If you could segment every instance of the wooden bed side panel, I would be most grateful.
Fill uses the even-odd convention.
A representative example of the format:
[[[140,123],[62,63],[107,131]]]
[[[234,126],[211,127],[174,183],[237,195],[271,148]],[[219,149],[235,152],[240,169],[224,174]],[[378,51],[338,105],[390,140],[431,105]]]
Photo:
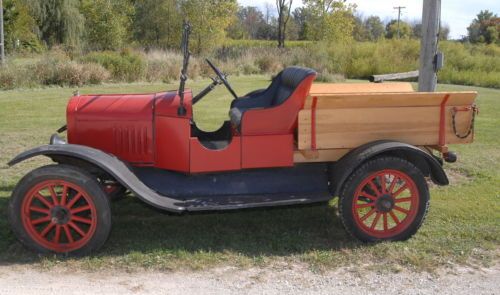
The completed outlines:
[[[310,91],[311,95],[318,94],[326,94],[341,93],[369,93],[374,92],[378,93],[383,92],[412,92],[414,91],[413,87],[411,83],[403,82],[392,82],[390,83],[317,83],[313,84]]]
[[[477,92],[432,93],[412,92],[407,93],[370,93],[332,94],[310,95],[306,100],[304,109],[310,109],[312,104],[312,96],[317,97],[317,109],[359,108],[388,107],[408,107],[413,106],[417,107],[424,106],[439,106],[446,95],[450,95],[447,104],[449,106],[455,106],[472,105],[477,97]]]
[[[306,151],[308,152],[302,151],[294,151],[294,163],[302,163],[325,162],[332,162],[337,161],[347,154],[347,153],[353,149],[326,149],[328,150]]]
[[[440,107],[403,107],[332,109],[317,109],[316,114],[316,149],[345,149],[354,148],[376,140],[394,140],[420,146],[429,145],[437,145],[439,138]],[[311,110],[302,110],[299,115],[298,146],[299,150],[311,150]],[[468,143],[472,142],[473,134],[463,140],[453,134],[452,124],[451,107],[446,107],[446,144]],[[466,133],[470,124],[472,111],[467,112],[460,112],[457,116],[457,128],[460,133]]]

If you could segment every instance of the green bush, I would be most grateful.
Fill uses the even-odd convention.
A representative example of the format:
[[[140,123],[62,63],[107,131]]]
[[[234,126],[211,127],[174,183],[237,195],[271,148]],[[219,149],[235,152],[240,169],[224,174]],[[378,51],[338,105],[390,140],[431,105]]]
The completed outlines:
[[[82,65],[82,71],[83,71],[86,78],[86,80],[85,84],[100,84],[109,80],[111,76],[110,72],[104,68],[104,67],[99,64],[95,63],[85,63],[83,64]]]
[[[32,68],[33,78],[38,81],[39,84],[46,85],[75,86],[81,86],[87,84],[99,84],[109,79],[110,73],[102,66],[96,63],[80,63],[71,60],[63,51],[58,50],[54,50],[49,52],[37,63],[33,67],[29,66],[28,67]]]
[[[144,76],[146,68],[146,63],[140,54],[129,51],[116,52],[112,51],[105,51],[101,52],[92,52],[84,56],[79,60],[82,62],[91,63],[95,63],[99,64],[109,71],[114,81],[123,81],[132,82],[141,80]]]
[[[20,88],[30,87],[39,83],[33,80],[33,76],[27,68],[23,67],[19,67],[15,65],[7,64],[0,68],[0,89],[4,89],[7,90],[11,89]]]

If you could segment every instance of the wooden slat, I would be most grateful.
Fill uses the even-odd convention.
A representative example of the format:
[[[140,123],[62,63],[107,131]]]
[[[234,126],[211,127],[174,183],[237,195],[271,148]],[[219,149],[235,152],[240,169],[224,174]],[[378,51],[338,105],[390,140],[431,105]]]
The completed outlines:
[[[313,152],[318,156],[311,158],[306,156],[308,152],[298,151],[294,151],[294,163],[320,162],[333,162],[338,160],[348,153],[352,149],[329,149],[327,150],[317,150]]]
[[[313,151],[319,156],[313,159],[304,156],[304,151],[298,151],[298,150],[294,152],[294,163],[301,163],[324,162],[335,162],[339,160],[353,149],[330,149],[328,150],[319,150]],[[416,146],[425,152],[428,153],[425,147],[421,146]]]
[[[335,149],[339,148],[346,149],[354,148],[370,142],[383,139],[400,141],[415,145],[437,145],[439,137],[439,125],[440,107],[436,106],[429,107],[404,107],[333,109],[317,109],[316,114],[316,143],[317,149]],[[311,148],[311,110],[303,110],[299,112],[298,145],[299,150],[306,150]],[[472,135],[465,139],[460,139],[453,135],[450,111],[452,107],[446,107],[446,144],[467,143],[472,142]],[[457,127],[459,131],[464,133],[470,124],[470,112],[460,112],[457,117]]]
[[[386,107],[392,107],[429,106],[436,106],[440,105],[444,97],[448,94],[450,95],[447,105],[452,106],[472,105],[477,96],[477,92],[464,92],[442,93],[437,92],[431,93],[407,92],[409,93],[393,93],[349,94],[331,94],[311,95],[318,98],[317,103],[317,109],[359,108]],[[311,109],[311,96],[306,99],[304,109]]]
[[[311,95],[318,94],[324,94],[347,93],[369,93],[376,92],[374,93],[389,92],[413,92],[414,90],[411,83],[397,82],[392,83],[316,83],[312,85],[310,92]]]

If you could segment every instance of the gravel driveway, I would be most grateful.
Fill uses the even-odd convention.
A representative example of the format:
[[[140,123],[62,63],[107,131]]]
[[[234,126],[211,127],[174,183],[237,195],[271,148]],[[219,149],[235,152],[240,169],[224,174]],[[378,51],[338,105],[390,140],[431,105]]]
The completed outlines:
[[[452,271],[440,271],[436,274],[406,272],[381,274],[369,271],[341,269],[334,272],[316,274],[300,266],[295,266],[264,268],[254,268],[246,270],[231,268],[219,268],[208,271],[163,273],[150,271],[129,273],[123,272],[76,272],[62,269],[47,271],[37,268],[22,266],[0,266],[0,294],[35,294],[39,295],[68,294],[184,294],[305,294],[455,294],[500,294],[500,265],[485,269],[458,268]]]

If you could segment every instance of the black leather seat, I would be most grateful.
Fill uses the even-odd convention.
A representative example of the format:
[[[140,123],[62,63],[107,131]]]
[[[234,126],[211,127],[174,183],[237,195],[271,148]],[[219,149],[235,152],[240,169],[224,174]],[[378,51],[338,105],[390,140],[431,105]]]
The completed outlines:
[[[241,122],[244,112],[253,109],[267,108],[277,106],[285,102],[292,94],[304,79],[311,75],[315,75],[316,73],[313,69],[298,67],[293,66],[285,69],[274,78],[270,86],[266,89],[254,91],[241,98],[237,99],[232,102],[229,114],[232,125],[241,130]]]

